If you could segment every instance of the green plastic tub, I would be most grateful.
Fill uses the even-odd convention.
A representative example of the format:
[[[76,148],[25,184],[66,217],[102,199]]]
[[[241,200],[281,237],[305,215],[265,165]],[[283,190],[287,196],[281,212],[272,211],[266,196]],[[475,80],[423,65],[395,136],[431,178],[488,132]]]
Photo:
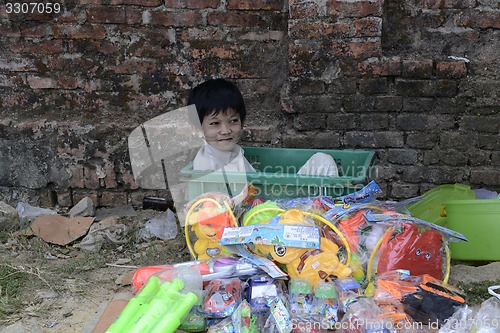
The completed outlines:
[[[219,172],[212,172],[193,170],[191,162],[181,170],[181,180],[187,184],[188,199],[190,200],[204,193],[211,192],[229,191],[231,195],[239,194],[246,182],[252,183],[259,192],[258,196],[264,199],[277,199],[297,197],[305,197],[321,195],[327,195],[336,197],[354,192],[366,185],[373,175],[374,151],[362,150],[328,150],[281,148],[243,147],[245,156],[257,172],[239,173],[234,172],[223,174]],[[331,155],[337,163],[339,171],[339,177],[331,177],[304,175],[297,174],[301,166],[317,151]]]
[[[414,203],[407,205],[406,208],[410,211],[411,215],[417,218],[440,225],[445,227],[447,219],[441,212],[444,202],[451,200],[467,200],[474,199],[475,197],[474,193],[468,185],[460,184],[444,184],[436,187],[426,192],[420,200]]]
[[[447,227],[464,234],[469,242],[450,242],[451,255],[453,259],[476,261],[496,261],[500,260],[500,199],[494,199],[492,200],[456,200],[446,201],[444,205],[444,211],[447,216]]]

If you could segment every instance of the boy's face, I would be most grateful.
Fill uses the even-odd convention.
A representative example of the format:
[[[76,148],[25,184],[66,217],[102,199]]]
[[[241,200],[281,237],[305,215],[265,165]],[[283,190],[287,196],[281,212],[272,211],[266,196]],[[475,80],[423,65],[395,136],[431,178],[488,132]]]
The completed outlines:
[[[226,151],[232,150],[239,140],[241,136],[242,125],[240,116],[234,109],[230,108],[216,114],[211,112],[205,116],[201,125],[205,139],[211,146],[219,150]]]

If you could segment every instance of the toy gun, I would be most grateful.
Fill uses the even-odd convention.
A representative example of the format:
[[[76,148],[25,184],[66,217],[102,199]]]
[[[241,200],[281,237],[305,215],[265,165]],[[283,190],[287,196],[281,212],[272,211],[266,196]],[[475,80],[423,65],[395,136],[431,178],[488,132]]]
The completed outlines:
[[[175,270],[180,268],[194,266],[200,271],[204,282],[216,279],[229,278],[237,276],[251,276],[262,272],[260,268],[253,264],[249,260],[242,258],[225,257],[210,261],[193,261],[180,263],[172,265],[167,265],[147,266],[138,268],[134,274],[132,282],[135,290],[139,290],[143,284],[147,281],[149,277],[155,274],[165,280],[169,280],[174,276]]]
[[[178,292],[184,287],[183,281],[177,278],[169,282],[163,282],[156,276],[152,276],[137,295],[131,299],[118,318],[108,329],[105,333],[171,333],[175,331],[180,324],[183,316],[187,314],[197,301],[198,297],[194,293],[190,292],[183,294]]]

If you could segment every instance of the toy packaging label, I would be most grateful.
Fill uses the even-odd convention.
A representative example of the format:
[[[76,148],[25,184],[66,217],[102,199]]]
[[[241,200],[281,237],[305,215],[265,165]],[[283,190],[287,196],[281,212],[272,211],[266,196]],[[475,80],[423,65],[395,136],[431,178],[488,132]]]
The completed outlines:
[[[438,225],[427,221],[422,220],[403,214],[396,213],[388,215],[386,214],[377,214],[369,213],[364,215],[365,219],[369,222],[376,223],[387,223],[397,221],[403,221],[412,222],[417,224],[426,226],[435,230],[451,238],[449,240],[467,241],[467,238],[461,233]]]
[[[269,245],[274,245],[287,246],[301,248],[309,248],[320,249],[320,229],[315,226],[285,225],[273,225],[269,224],[261,225],[251,225],[251,226],[231,228],[225,228],[220,241],[221,245],[245,244],[249,243]]]
[[[280,333],[288,333],[292,331],[292,330],[289,312],[281,300],[279,300],[271,309],[271,313],[275,321]]]

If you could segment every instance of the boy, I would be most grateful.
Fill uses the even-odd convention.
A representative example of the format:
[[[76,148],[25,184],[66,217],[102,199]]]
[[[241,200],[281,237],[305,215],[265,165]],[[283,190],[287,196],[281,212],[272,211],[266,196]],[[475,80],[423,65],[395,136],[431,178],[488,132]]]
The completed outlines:
[[[255,172],[255,170],[246,159],[243,155],[243,149],[237,145],[240,139],[244,121],[246,116],[246,110],[244,101],[241,93],[235,84],[223,79],[210,79],[192,89],[188,98],[188,105],[195,104],[206,143],[198,152],[193,162],[193,170],[217,170],[222,168],[226,171],[239,172]]]

